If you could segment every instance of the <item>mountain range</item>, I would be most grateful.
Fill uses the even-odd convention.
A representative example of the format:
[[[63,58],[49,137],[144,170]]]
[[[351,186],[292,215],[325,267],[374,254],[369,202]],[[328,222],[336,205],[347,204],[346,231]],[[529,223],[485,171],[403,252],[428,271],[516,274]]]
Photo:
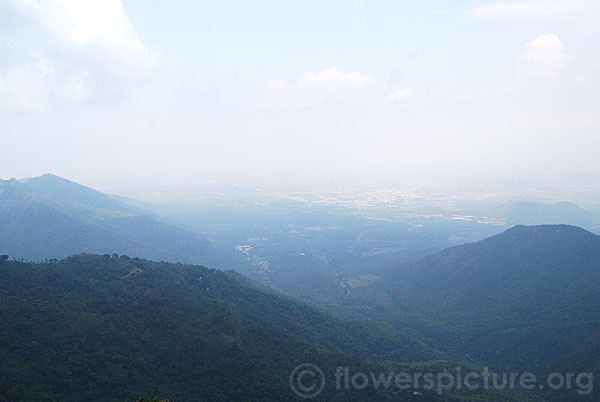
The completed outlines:
[[[152,212],[132,206],[92,189],[50,174],[20,182],[15,179],[0,181],[0,227],[0,247],[5,254],[34,261],[64,257],[81,252],[98,253],[115,253],[175,262],[204,264],[213,267],[238,268],[243,265],[242,259],[233,251],[224,249],[195,233],[170,226],[160,221]]]
[[[321,308],[288,298],[229,269],[245,270],[244,254],[224,248],[194,232],[170,226],[141,203],[110,196],[50,174],[32,179],[0,181],[0,254],[39,263],[0,259],[0,395],[10,400],[90,400],[127,401],[148,393],[169,397],[176,401],[197,400],[197,395],[208,395],[207,400],[294,400],[286,375],[298,364],[311,361],[331,374],[339,364],[362,370],[449,370],[460,365],[476,370],[485,367],[502,371],[532,372],[542,376],[554,372],[600,372],[600,295],[600,237],[582,228],[561,224],[530,226],[519,225],[481,241],[452,247],[419,259],[385,267],[370,267],[358,278],[334,277],[344,285],[342,294],[323,294]],[[578,220],[588,226],[595,217],[571,203],[544,205],[511,202],[495,212],[509,222]],[[535,396],[528,392],[426,395],[427,400],[497,400],[596,401],[599,393],[578,394],[573,390],[538,389]],[[373,389],[351,395],[332,388],[329,382],[319,400],[422,400],[415,394]],[[301,285],[310,270],[290,271]]]

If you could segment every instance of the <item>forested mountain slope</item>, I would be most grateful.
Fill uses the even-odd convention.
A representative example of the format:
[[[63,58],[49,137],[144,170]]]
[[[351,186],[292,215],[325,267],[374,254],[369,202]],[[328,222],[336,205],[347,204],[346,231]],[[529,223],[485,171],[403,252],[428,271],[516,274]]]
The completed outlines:
[[[450,248],[416,262],[391,269],[382,274],[387,278],[384,283],[359,289],[354,294],[353,307],[373,317],[393,324],[422,339],[427,339],[436,347],[459,359],[470,360],[500,369],[520,370],[548,373],[557,371],[570,372],[600,372],[600,292],[600,237],[577,227],[562,225],[543,225],[534,227],[518,226],[479,242]]]
[[[30,179],[22,183],[14,179],[0,182],[0,249],[12,256],[36,261],[64,257],[80,252],[99,253],[118,253],[174,262],[195,263],[228,269],[243,267],[242,258],[233,250],[224,250],[198,234],[166,225],[140,209],[128,206],[94,190],[52,175],[46,175],[39,178]]]
[[[290,389],[288,378],[294,367],[305,362],[317,364],[329,376],[338,365],[365,371],[388,370],[377,361],[412,361],[436,358],[439,354],[388,326],[367,321],[353,322],[338,320],[312,307],[278,295],[234,274],[197,266],[161,263],[122,256],[78,255],[59,262],[39,264],[8,261],[0,262],[0,394],[5,400],[116,401],[136,400],[138,395],[156,395],[176,401],[288,401],[297,399]],[[477,393],[473,396],[439,396],[425,392],[420,396],[407,391],[376,391],[371,388],[349,394],[336,390],[330,376],[322,394],[316,400],[418,400],[421,396],[434,401],[482,400],[499,401],[517,400],[513,394],[509,397],[493,393]],[[521,400],[533,400],[523,395]]]

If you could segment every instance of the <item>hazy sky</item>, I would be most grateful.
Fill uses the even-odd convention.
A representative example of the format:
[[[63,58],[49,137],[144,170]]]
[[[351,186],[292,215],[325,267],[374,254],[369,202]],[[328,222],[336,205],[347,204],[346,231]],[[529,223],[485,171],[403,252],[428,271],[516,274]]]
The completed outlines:
[[[110,191],[134,182],[263,179],[274,177],[444,177],[454,175],[538,175],[545,172],[566,174],[600,168],[600,0],[432,1],[284,1],[0,0],[0,178],[25,177],[50,172]]]

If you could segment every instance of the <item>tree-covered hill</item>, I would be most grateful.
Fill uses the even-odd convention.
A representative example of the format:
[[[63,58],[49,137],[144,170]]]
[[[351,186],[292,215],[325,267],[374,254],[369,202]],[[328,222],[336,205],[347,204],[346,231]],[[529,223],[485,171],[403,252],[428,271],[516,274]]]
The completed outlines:
[[[368,321],[352,322],[336,319],[310,306],[279,295],[233,273],[189,265],[162,263],[115,255],[77,255],[61,261],[38,264],[4,260],[0,264],[0,392],[2,400],[35,401],[135,401],[140,394],[167,397],[172,401],[283,401],[298,400],[289,387],[289,375],[296,365],[307,362],[316,364],[329,376],[337,366],[347,366],[356,371],[381,371],[400,361],[412,362],[437,358],[440,354],[388,326]],[[372,388],[349,392],[336,390],[333,381],[329,381],[317,400],[353,401],[414,400],[442,401],[477,400],[500,401],[536,400],[521,393],[501,393],[447,394],[441,398],[428,390],[417,396],[411,391],[377,391]]]
[[[383,320],[405,330],[420,339],[427,339],[436,347],[459,359],[470,360],[499,369],[540,372],[600,372],[600,292],[600,237],[577,227],[562,225],[544,225],[532,227],[517,226],[500,234],[476,243],[453,247],[413,263],[382,272],[386,279],[383,283],[354,291],[353,307],[374,318]],[[597,400],[597,394],[585,397],[572,393],[564,395],[557,393],[542,394],[550,400]]]
[[[93,189],[55,175],[47,173],[42,176],[21,180],[30,192],[31,191],[48,200],[63,204],[78,204],[85,207],[99,208],[99,209],[139,214],[148,212],[119,201],[107,195]]]
[[[167,225],[140,209],[126,205],[92,189],[53,175],[45,175],[39,178],[28,179],[23,183],[13,179],[0,182],[0,249],[11,256],[36,261],[55,258],[63,258],[80,252],[99,253],[114,253],[141,256],[148,258],[176,262],[204,264],[209,266],[232,269],[244,266],[243,259],[233,250],[225,250],[197,234]]]
[[[196,266],[166,264],[122,257],[79,255],[57,263],[35,264],[6,261],[0,265],[0,346],[3,396],[15,400],[82,400],[123,401],[144,394],[166,395],[175,400],[288,400],[293,397],[286,378],[295,365],[308,361],[327,367],[337,362],[353,366],[362,365],[359,360],[342,354],[341,349],[366,357],[370,356],[408,360],[432,358],[434,354],[388,327],[385,331],[368,323],[348,323],[336,320],[309,306],[258,290],[224,272]],[[377,339],[369,339],[372,331],[378,332]]]

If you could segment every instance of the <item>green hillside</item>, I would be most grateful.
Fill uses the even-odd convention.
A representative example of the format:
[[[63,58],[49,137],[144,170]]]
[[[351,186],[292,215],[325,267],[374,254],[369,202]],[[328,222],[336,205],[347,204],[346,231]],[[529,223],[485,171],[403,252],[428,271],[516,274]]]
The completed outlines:
[[[476,243],[451,248],[413,263],[383,272],[385,282],[354,291],[353,307],[374,318],[383,320],[407,331],[418,338],[427,340],[456,359],[466,360],[503,370],[531,371],[543,374],[555,372],[600,372],[600,313],[600,237],[577,227],[562,225],[545,225],[531,227],[517,226],[501,234]],[[560,393],[540,393],[550,400],[597,400],[597,393],[588,397],[577,395],[573,391],[564,395]]]
[[[178,401],[286,401],[299,399],[291,392],[288,380],[292,369],[304,361],[316,364],[328,375],[334,373],[337,366],[348,366],[354,371],[375,372],[402,367],[406,370],[424,369],[414,361],[438,358],[440,354],[388,326],[372,322],[349,322],[336,319],[310,306],[288,299],[234,274],[197,266],[161,263],[122,256],[78,255],[59,262],[40,264],[4,261],[0,265],[0,393],[3,400],[36,401],[132,401],[141,395],[156,395]],[[411,391],[337,390],[333,381],[327,381],[325,388],[316,400],[427,400],[438,401],[480,400],[499,401],[536,400],[521,393],[452,393],[439,397],[428,390],[417,396]],[[457,364],[448,362],[432,364],[440,371]],[[395,364],[401,361],[409,362],[400,367]]]
[[[164,224],[151,215],[147,215],[143,210],[128,206],[92,189],[52,175],[46,175],[39,178],[30,179],[22,183],[14,179],[0,182],[0,247],[4,252],[16,257],[34,261],[56,258],[64,258],[70,255],[83,252],[100,254],[107,253],[118,253],[174,262],[193,263],[231,269],[244,267],[243,259],[233,250],[224,250],[198,234]]]

